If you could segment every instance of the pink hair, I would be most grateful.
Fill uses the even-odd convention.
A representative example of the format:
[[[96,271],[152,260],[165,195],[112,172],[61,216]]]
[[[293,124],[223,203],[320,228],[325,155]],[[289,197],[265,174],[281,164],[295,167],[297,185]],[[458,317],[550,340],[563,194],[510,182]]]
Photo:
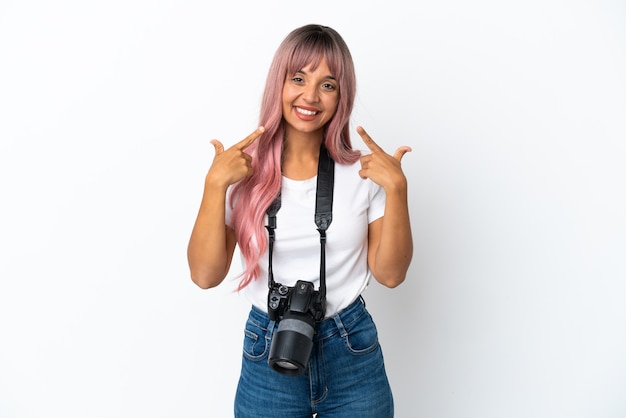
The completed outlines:
[[[265,133],[246,150],[253,156],[253,174],[234,186],[231,202],[233,209],[233,223],[240,251],[246,263],[238,289],[242,289],[259,276],[260,272],[258,263],[268,244],[267,233],[264,227],[266,209],[280,192],[282,179],[281,160],[284,138],[284,121],[282,115],[282,92],[286,76],[311,65],[313,71],[324,58],[331,72],[338,81],[340,97],[336,113],[325,127],[324,142],[332,158],[339,164],[352,164],[358,160],[360,153],[352,149],[349,130],[349,121],[353,106],[356,90],[356,80],[354,67],[350,51],[341,36],[333,28],[317,25],[307,25],[294,30],[286,37],[277,50],[269,70],[260,110],[260,125],[265,126]]]

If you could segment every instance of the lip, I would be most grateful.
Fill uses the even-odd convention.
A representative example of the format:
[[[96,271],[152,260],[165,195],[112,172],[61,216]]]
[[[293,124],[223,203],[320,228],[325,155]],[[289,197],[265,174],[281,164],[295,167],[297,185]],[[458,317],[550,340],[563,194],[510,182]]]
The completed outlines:
[[[311,121],[317,118],[321,113],[318,109],[313,108],[304,106],[293,106],[293,110],[296,116],[300,119],[306,121]],[[316,113],[309,114],[303,113],[298,110],[302,110],[306,112],[314,112]]]

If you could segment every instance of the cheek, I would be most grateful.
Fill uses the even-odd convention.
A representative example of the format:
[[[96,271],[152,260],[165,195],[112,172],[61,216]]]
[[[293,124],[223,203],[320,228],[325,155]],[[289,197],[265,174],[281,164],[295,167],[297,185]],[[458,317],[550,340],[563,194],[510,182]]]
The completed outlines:
[[[288,113],[289,106],[288,106],[287,102],[283,100],[282,105],[282,113],[284,114]]]
[[[289,107],[292,101],[293,95],[287,87],[287,85],[286,84],[283,88],[281,96],[282,102],[283,110],[287,107]]]
[[[338,100],[334,100],[326,104],[328,105],[326,107],[326,108],[329,112],[330,117],[333,117],[336,113],[338,106]]]
[[[339,103],[339,95],[340,94],[336,93],[335,94],[329,95],[327,98],[327,102],[326,104],[328,108],[332,108],[335,112],[337,108]]]
[[[283,114],[285,114],[289,112],[291,108],[291,104],[292,102],[290,99],[289,95],[284,91],[283,90],[282,101],[282,110]]]

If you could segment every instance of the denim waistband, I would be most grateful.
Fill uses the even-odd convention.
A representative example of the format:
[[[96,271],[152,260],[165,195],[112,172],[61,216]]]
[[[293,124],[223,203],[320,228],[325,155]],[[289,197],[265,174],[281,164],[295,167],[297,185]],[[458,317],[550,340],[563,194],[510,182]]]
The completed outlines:
[[[346,332],[345,327],[350,324],[364,313],[366,312],[366,306],[363,298],[360,296],[347,307],[331,317],[325,318],[322,322],[317,325],[314,340],[320,340],[328,337],[338,332],[343,335]],[[270,330],[274,328],[276,322],[270,321],[267,314],[253,305],[248,318],[262,327]]]

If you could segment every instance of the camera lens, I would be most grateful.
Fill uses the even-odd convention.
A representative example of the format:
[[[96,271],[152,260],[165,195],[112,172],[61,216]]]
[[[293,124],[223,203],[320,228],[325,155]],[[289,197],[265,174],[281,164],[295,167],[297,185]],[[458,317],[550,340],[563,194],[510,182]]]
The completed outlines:
[[[282,369],[297,370],[298,368],[297,366],[286,361],[275,361],[275,367]]]
[[[303,373],[307,366],[312,348],[313,344],[312,340],[315,332],[315,322],[309,315],[291,312],[288,312],[279,323],[278,329],[273,338],[270,349],[269,358],[269,364],[271,368],[280,373],[287,375],[298,375]]]

